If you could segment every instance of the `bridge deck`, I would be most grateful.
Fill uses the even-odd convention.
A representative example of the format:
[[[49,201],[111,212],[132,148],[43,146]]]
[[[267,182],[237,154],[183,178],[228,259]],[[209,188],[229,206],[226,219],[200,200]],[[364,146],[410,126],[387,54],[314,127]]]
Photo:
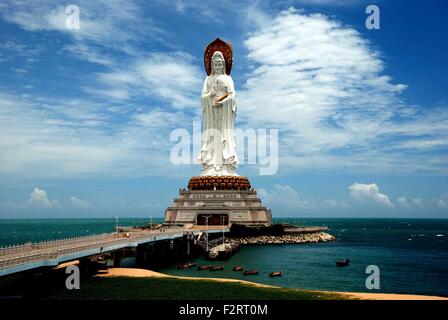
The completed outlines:
[[[167,228],[159,230],[142,230],[136,229],[129,233],[129,237],[124,233],[113,233],[88,236],[26,244],[17,246],[0,248],[0,276],[40,267],[47,266],[56,266],[60,263],[80,258],[102,253],[125,248],[136,247],[140,244],[183,237],[186,232],[196,235],[202,232],[208,231],[209,233],[222,232],[222,228],[205,227],[201,228],[187,229],[179,227],[177,228]]]

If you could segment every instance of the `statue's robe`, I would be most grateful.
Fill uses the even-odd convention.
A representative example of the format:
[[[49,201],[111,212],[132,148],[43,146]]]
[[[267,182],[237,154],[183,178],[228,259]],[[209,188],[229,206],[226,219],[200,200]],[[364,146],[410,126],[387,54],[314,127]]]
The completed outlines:
[[[201,102],[204,120],[204,138],[198,160],[202,164],[203,168],[201,175],[237,175],[235,171],[238,163],[234,132],[234,124],[236,113],[236,102],[234,84],[232,78],[228,75],[222,74],[220,75],[210,75],[205,79],[201,97]],[[213,100],[219,97],[222,92],[218,93],[215,97],[211,98],[210,94],[216,87],[216,82],[217,77],[225,85],[228,95],[218,107],[213,106]],[[220,110],[218,117],[220,123],[215,123],[217,118],[217,110],[212,110],[215,108],[222,108],[222,113]]]

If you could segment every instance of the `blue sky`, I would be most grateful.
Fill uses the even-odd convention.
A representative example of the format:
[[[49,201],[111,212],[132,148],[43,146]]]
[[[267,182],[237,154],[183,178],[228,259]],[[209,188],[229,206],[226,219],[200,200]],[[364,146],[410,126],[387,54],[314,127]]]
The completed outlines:
[[[204,47],[217,37],[230,41],[234,50],[233,78],[237,89],[238,110],[236,124],[237,128],[278,129],[279,167],[275,175],[259,175],[259,165],[242,164],[237,172],[247,175],[274,216],[321,217],[448,217],[448,98],[448,63],[446,59],[448,49],[447,2],[435,0],[423,5],[408,1],[314,0],[290,1],[157,1],[75,1],[68,3],[57,1],[1,1],[0,13],[0,218],[67,217],[110,217],[114,215],[133,217],[162,216],[181,186],[200,171],[199,164],[175,165],[170,162],[170,132],[178,127],[191,131],[193,121],[201,120],[199,97],[205,75],[202,63]],[[365,7],[375,3],[380,9],[381,29],[368,31],[365,26]],[[67,30],[65,8],[70,3],[80,8],[80,30]]]

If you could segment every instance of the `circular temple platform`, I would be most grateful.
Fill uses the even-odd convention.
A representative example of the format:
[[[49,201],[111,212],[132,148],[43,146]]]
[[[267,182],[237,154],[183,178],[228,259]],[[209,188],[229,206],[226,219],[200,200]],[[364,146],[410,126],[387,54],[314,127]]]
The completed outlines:
[[[195,176],[190,179],[188,185],[188,190],[250,190],[251,186],[249,179],[247,177],[239,176]]]

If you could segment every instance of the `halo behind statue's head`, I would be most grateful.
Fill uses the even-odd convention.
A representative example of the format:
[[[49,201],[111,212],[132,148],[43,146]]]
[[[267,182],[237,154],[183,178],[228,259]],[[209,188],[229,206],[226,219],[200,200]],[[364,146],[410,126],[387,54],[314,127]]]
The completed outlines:
[[[204,52],[204,65],[208,76],[212,73],[211,61],[216,51],[220,52],[225,63],[225,73],[229,76],[231,71],[232,65],[232,49],[231,45],[218,38],[210,43],[206,48]]]

